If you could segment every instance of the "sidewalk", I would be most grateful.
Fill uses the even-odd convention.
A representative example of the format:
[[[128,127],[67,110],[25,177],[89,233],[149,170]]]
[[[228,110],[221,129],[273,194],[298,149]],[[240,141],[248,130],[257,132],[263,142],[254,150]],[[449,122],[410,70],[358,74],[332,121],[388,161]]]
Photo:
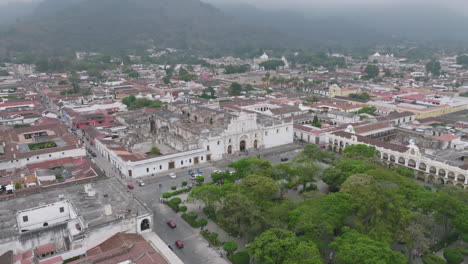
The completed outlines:
[[[183,204],[188,208],[187,212],[193,211],[198,213],[198,218],[204,218],[208,220],[208,225],[203,229],[212,232],[216,232],[218,235],[218,240],[222,242],[233,241],[238,244],[238,251],[244,250],[247,243],[247,240],[244,238],[236,238],[232,237],[215,223],[206,216],[203,211],[204,204],[199,202],[190,203],[186,201],[188,194],[178,196],[184,201]],[[222,246],[218,248],[222,251]]]

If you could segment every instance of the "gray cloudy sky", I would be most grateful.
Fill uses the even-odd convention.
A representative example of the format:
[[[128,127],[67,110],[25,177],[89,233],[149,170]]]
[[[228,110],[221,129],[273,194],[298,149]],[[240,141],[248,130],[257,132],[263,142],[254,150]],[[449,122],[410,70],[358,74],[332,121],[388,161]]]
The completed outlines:
[[[202,0],[202,1],[214,3],[243,3],[241,2],[252,4],[259,7],[270,8],[291,8],[295,9],[300,8],[315,8],[319,7],[336,8],[341,8],[361,6],[373,7],[391,5],[393,6],[405,4],[406,5],[410,4],[423,6],[429,4],[442,7],[446,7],[466,13],[468,13],[468,0],[329,0],[325,1],[321,0]],[[10,2],[23,2],[42,1],[40,0],[0,0],[0,5]]]
[[[437,6],[452,8],[458,10],[468,11],[468,0],[329,0],[325,1],[321,0],[201,0],[204,1],[214,3],[238,3],[242,2],[252,4],[259,7],[272,8],[280,7],[283,8],[302,8],[325,7],[337,7],[339,8],[357,6],[363,6],[374,7],[391,5],[392,6],[406,4],[419,5],[423,6],[429,4]]]

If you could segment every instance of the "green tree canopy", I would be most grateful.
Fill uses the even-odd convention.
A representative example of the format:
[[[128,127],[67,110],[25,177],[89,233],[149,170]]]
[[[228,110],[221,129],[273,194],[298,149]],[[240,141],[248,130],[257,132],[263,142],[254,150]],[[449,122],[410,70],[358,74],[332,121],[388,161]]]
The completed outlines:
[[[374,115],[376,111],[377,110],[375,106],[365,106],[359,110],[358,112],[359,114],[366,113],[364,114]]]
[[[223,248],[227,253],[228,251],[228,255],[230,255],[235,251],[237,250],[238,246],[236,242],[232,241],[228,241],[224,243]]]
[[[238,84],[240,83],[234,82],[232,82],[228,90],[229,94],[229,95],[233,96],[237,96],[241,95],[242,89],[242,85]]]
[[[299,242],[293,232],[277,228],[273,228],[263,233],[259,236],[255,238],[253,242],[249,244],[249,250],[255,258],[257,262],[265,264],[278,264],[282,263],[287,264],[301,263],[308,264],[323,264],[317,246],[311,242]]]
[[[426,65],[426,71],[431,73],[431,74],[435,76],[439,76],[441,73],[441,66],[439,61],[432,59]]]
[[[347,264],[406,264],[406,259],[404,255],[398,252],[392,251],[388,246],[383,243],[373,240],[365,235],[363,235],[354,230],[350,230],[346,228],[344,234],[336,238],[330,245],[330,247],[336,250],[335,260],[340,263]]]
[[[281,60],[270,60],[263,62],[258,65],[265,68],[265,70],[276,70],[280,67],[281,67],[285,65],[283,61]]]
[[[374,157],[375,156],[377,152],[374,146],[369,146],[361,144],[355,144],[357,145],[352,145],[348,146],[344,149],[344,153],[347,157],[352,158],[361,157],[370,159]]]
[[[373,64],[370,64],[366,66],[365,71],[368,77],[372,79],[377,77],[378,76],[380,71],[379,70],[378,66],[377,66]]]

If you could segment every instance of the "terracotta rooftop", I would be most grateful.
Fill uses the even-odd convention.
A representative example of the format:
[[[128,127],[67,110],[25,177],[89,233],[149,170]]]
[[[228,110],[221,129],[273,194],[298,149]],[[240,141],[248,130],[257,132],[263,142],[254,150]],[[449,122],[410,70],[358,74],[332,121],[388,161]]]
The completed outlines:
[[[99,245],[87,251],[87,257],[72,262],[69,264],[113,264],[125,261],[130,260],[137,264],[167,264],[167,262],[140,234],[130,234],[118,233]]]
[[[358,135],[354,135],[356,136],[359,143],[363,143],[378,147],[380,147],[391,150],[403,153],[407,151],[409,147],[389,143],[379,140],[363,136]],[[334,135],[345,138],[350,139],[354,134],[349,133],[344,131],[340,131],[333,133]]]
[[[447,142],[452,141],[459,138],[457,137],[459,136],[457,136],[451,134],[447,134],[437,137],[433,138],[440,141],[445,141]]]
[[[356,127],[355,128],[355,132],[358,134],[360,134],[382,129],[387,128],[393,127],[392,125],[387,122],[377,122],[379,123],[370,124],[362,126]]]
[[[36,248],[37,252],[37,253],[40,257],[42,254],[52,253],[50,252],[55,252],[55,244],[53,243],[49,243],[44,245],[39,246]]]

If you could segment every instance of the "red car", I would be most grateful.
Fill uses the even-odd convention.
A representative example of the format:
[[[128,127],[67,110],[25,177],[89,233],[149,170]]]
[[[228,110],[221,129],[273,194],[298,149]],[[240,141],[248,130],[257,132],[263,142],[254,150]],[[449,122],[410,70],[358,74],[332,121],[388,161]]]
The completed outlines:
[[[131,184],[129,184],[127,185],[128,189],[133,190],[134,188],[135,187]]]
[[[182,241],[178,240],[175,242],[175,245],[180,249],[184,248],[184,245]]]
[[[175,228],[176,226],[176,225],[175,221],[171,220],[169,220],[168,222],[167,220],[167,225],[171,227],[171,228]]]

